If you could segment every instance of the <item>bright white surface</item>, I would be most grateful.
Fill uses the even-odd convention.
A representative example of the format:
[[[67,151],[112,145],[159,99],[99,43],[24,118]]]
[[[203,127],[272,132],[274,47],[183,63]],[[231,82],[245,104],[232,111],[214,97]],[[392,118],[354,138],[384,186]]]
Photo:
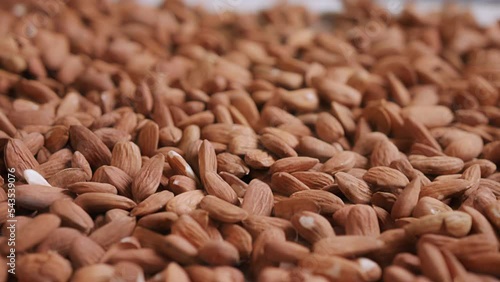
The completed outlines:
[[[201,5],[214,12],[223,12],[227,10],[232,11],[254,11],[263,9],[283,1],[277,0],[186,0],[186,3],[193,5]],[[483,24],[490,24],[500,19],[500,1],[492,1],[487,3],[482,1],[468,1],[464,5],[470,7],[475,15],[478,21]],[[287,3],[301,4],[316,12],[339,11],[342,6],[340,0],[288,0]],[[390,11],[396,13],[400,11],[406,0],[387,0],[379,2],[386,6]],[[425,10],[434,10],[440,7],[440,1],[415,1],[420,9]],[[157,5],[164,0],[136,0],[149,5]]]

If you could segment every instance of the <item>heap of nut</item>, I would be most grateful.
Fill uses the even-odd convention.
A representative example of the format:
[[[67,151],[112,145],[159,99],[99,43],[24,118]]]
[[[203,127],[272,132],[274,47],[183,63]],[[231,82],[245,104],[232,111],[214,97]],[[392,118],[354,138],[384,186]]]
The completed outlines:
[[[137,281],[195,282],[380,281],[497,281],[500,276],[499,234],[500,230],[500,96],[500,23],[481,27],[467,9],[449,4],[440,11],[423,14],[409,4],[397,16],[367,0],[345,1],[343,13],[314,15],[302,7],[282,3],[270,9],[251,14],[236,14],[230,6],[213,13],[172,0],[157,7],[141,6],[132,1],[83,0],[1,1],[0,20],[0,118],[1,173],[4,190],[0,190],[0,281],[38,282]],[[8,253],[15,248],[15,274],[8,274]],[[10,246],[9,221],[15,222],[15,247]],[[15,197],[7,191],[15,186]]]

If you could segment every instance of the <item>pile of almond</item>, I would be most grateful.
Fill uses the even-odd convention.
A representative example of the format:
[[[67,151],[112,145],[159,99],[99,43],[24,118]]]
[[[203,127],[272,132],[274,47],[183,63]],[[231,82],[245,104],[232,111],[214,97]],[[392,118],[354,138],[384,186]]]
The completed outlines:
[[[0,173],[4,189],[0,191],[0,281],[224,282],[433,281],[497,281],[500,276],[500,171],[500,21],[486,27],[478,25],[467,9],[449,4],[440,11],[422,15],[410,4],[397,16],[367,0],[345,1],[342,14],[313,15],[303,7],[283,4],[256,14],[212,13],[169,0],[157,8],[141,6],[132,1],[83,0],[0,1]],[[15,275],[7,273],[9,230],[8,219],[15,221]],[[9,217],[8,186],[15,186],[15,218]],[[15,182],[7,184],[7,173],[15,170]]]

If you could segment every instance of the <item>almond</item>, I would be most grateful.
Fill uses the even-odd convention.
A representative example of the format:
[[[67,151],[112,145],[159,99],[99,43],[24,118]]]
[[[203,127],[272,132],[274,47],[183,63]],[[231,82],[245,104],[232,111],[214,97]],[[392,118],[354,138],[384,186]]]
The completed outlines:
[[[236,223],[240,221],[245,219],[249,214],[243,209],[227,202],[214,196],[208,195],[201,200],[200,204],[200,208],[206,210],[212,218],[220,221],[226,223]]]
[[[257,179],[253,179],[250,183],[244,196],[241,206],[242,209],[246,210],[249,214],[266,216],[270,216],[274,203],[274,199],[271,188],[265,183]]]
[[[163,167],[165,162],[165,157],[161,154],[157,154],[149,159],[138,172],[134,179],[132,183],[131,190],[133,196],[135,201],[139,202],[145,199],[154,193],[158,189],[163,171]]]
[[[50,207],[50,212],[60,217],[62,225],[72,227],[81,231],[84,233],[89,233],[94,226],[92,219],[83,209],[72,201],[68,199],[61,199],[52,203]]]
[[[308,211],[300,211],[291,217],[291,222],[301,237],[305,239],[312,244],[324,238],[335,236],[335,232],[329,222],[323,217],[315,213]]]
[[[138,173],[141,168],[141,152],[138,146],[131,142],[122,141],[115,144],[113,148],[111,159],[111,165],[115,167],[119,168],[125,172],[129,175],[133,177]]]
[[[47,280],[60,282],[67,281],[70,279],[72,272],[72,268],[70,262],[55,252],[48,252],[46,253],[38,253],[26,254],[20,257],[16,277],[21,281],[27,281]]]
[[[76,150],[82,153],[92,167],[95,168],[105,165],[109,165],[111,160],[111,152],[101,140],[91,131],[87,128],[83,126],[79,125],[72,125],[69,130],[71,146]]]

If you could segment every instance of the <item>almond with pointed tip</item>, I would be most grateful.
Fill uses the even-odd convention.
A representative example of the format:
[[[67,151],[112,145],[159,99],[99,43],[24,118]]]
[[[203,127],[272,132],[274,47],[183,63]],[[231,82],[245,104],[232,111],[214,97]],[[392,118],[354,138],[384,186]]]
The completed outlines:
[[[213,240],[205,243],[198,251],[198,255],[201,260],[210,265],[218,266],[225,265],[235,265],[240,261],[239,253],[236,247],[226,241],[219,241]]]
[[[79,206],[72,201],[68,199],[62,199],[54,202],[50,207],[49,211],[54,214],[60,216],[62,225],[74,228],[79,230],[84,233],[89,233],[92,228],[94,227],[94,223],[91,217]]]
[[[384,246],[383,242],[375,237],[370,236],[352,235],[345,235],[341,236],[337,236],[324,238],[314,243],[313,248],[313,252],[317,254],[333,256],[346,256],[344,257],[356,256],[366,254],[380,249]]]
[[[65,257],[68,255],[72,242],[77,238],[82,236],[81,232],[73,228],[65,227],[59,227],[53,231],[40,243],[36,246],[36,251],[40,253],[45,253],[50,251],[54,251]]]
[[[308,211],[301,211],[292,216],[290,221],[300,236],[312,244],[324,238],[336,236],[333,228],[326,218],[316,213]]]
[[[177,215],[188,214],[196,209],[198,205],[204,197],[205,193],[201,190],[195,190],[191,191],[188,191],[177,195],[166,203],[166,210],[176,213]]]
[[[376,212],[373,208],[367,205],[354,205],[349,211],[347,216],[347,220],[345,226],[346,235],[354,235],[369,236],[376,237],[380,235],[380,228]]]
[[[175,195],[171,192],[165,190],[151,195],[142,201],[135,207],[132,209],[131,214],[133,216],[142,216],[153,213],[165,207],[169,200],[173,199]]]
[[[136,203],[128,198],[122,196],[111,194],[105,193],[101,193],[92,192],[88,193],[82,194],[76,198],[74,202],[85,210],[90,214],[105,212],[106,211],[117,208],[118,209],[129,210],[135,207]]]
[[[93,231],[88,237],[97,243],[105,249],[109,249],[109,247],[118,242],[124,238],[130,236],[136,226],[136,218],[127,216],[122,216],[103,225]]]
[[[274,203],[274,199],[271,188],[265,183],[257,179],[253,179],[249,184],[242,201],[241,208],[245,210],[249,213],[255,215],[260,215],[267,216],[271,215]]]
[[[363,181],[364,180],[368,183],[379,187],[394,188],[402,188],[406,186],[409,182],[406,176],[397,170],[388,167],[380,166],[377,167],[373,167],[368,170],[363,177]]]
[[[72,199],[66,192],[67,190],[55,187],[51,187],[39,185],[20,185],[16,187],[16,205],[31,210],[42,210],[48,208],[51,204],[57,200],[62,199]]]
[[[286,172],[279,172],[273,174],[271,180],[271,187],[274,192],[282,195],[289,196],[296,192],[300,191],[309,190],[309,187],[308,187],[290,174]]]
[[[116,188],[119,194],[130,198],[132,197],[130,189],[133,179],[126,173],[120,169],[116,167],[112,166],[102,166],[96,170],[92,178],[92,181],[97,182],[110,184]]]
[[[273,174],[277,172],[285,172],[292,173],[298,171],[306,171],[310,169],[320,162],[317,158],[303,157],[289,157],[287,158],[283,158],[276,161],[272,164],[269,170],[269,174]]]
[[[117,194],[117,189],[113,185],[105,183],[95,182],[78,182],[67,186],[66,188],[70,191],[76,194],[95,193],[104,193]]]
[[[198,222],[188,215],[181,215],[177,221],[172,225],[172,234],[182,236],[192,244],[198,249],[210,241],[210,238],[208,234]]]
[[[269,240],[264,246],[264,255],[272,261],[278,262],[282,262],[295,263],[310,253],[310,249],[306,247],[294,242],[289,241],[275,240]]]
[[[69,130],[70,138],[70,142],[73,149],[82,153],[82,154],[93,168],[97,168],[104,165],[109,165],[111,160],[111,153],[107,146],[98,138],[92,131],[85,127],[80,125],[72,125]]]
[[[43,214],[36,217],[32,220],[24,225],[17,231],[16,238],[16,250],[20,252],[24,252],[33,247],[44,240],[51,232],[58,228],[62,220],[57,216],[53,214]]]
[[[136,175],[132,183],[131,190],[133,197],[136,202],[140,202],[156,192],[159,186],[163,172],[164,162],[165,164],[165,158],[163,154],[157,154],[146,162]]]
[[[296,192],[291,195],[290,194],[290,198],[297,199],[310,200],[318,205],[320,209],[320,213],[325,214],[331,214],[342,208],[344,204],[341,198],[340,198],[334,194],[327,191],[320,190],[316,190],[310,189],[312,190],[305,190]]]
[[[217,155],[217,170],[220,174],[220,172],[227,172],[232,174],[240,178],[241,178],[248,174],[250,170],[246,165],[241,158],[233,154],[225,152]]]
[[[245,155],[244,160],[247,165],[252,168],[257,169],[265,169],[270,167],[275,161],[275,160],[270,154],[265,151],[258,149],[254,149],[252,150],[248,150]]]
[[[236,193],[227,182],[224,181],[217,173],[211,172],[207,172],[202,179],[202,182],[206,191],[209,195],[213,195],[230,203],[236,204],[238,200],[238,197]]]
[[[167,153],[166,161],[167,160],[173,170],[178,174],[184,175],[191,178],[191,179],[195,180],[196,183],[201,183],[192,168],[180,154],[172,150]]]
[[[45,253],[30,253],[19,257],[16,273],[16,278],[20,281],[55,281],[59,282],[68,281],[72,275],[73,270],[70,262],[60,255],[55,252],[49,252]],[[85,280],[76,280],[74,276],[73,281],[82,282]]]
[[[140,148],[132,142],[122,141],[117,143],[116,143],[112,150],[111,165],[121,169],[122,170],[132,177],[134,177],[140,170],[142,165]]]
[[[343,128],[339,121],[329,113],[324,112],[319,114],[315,124],[315,128],[319,138],[324,141],[330,143],[334,142],[343,137],[345,133]]]
[[[91,239],[85,236],[80,236],[74,240],[70,248],[69,257],[72,263],[75,268],[80,268],[84,266],[92,265],[98,263],[101,258],[105,253],[105,250],[98,244]]]
[[[14,168],[15,170],[14,174],[18,177],[22,177],[23,170],[31,169],[35,169],[39,165],[33,155],[21,140],[17,139],[10,139],[5,146],[4,151],[4,157],[5,163],[8,168]]]
[[[244,259],[249,257],[252,251],[252,238],[250,234],[244,228],[239,225],[235,224],[224,224],[221,228],[221,233],[224,239],[225,240],[230,243],[237,248],[238,252],[239,252],[240,258]]]
[[[341,172],[335,173],[335,180],[343,194],[352,202],[358,204],[365,204],[370,203],[372,194],[373,193],[370,188],[368,184],[363,180],[357,178],[347,173]]]
[[[397,197],[395,202],[391,210],[391,216],[396,219],[403,217],[409,217],[412,213],[418,201],[422,185],[419,177],[414,178],[404,189],[402,193]]]
[[[473,183],[467,180],[463,179],[446,179],[448,180],[435,181],[427,185],[423,186],[420,193],[420,197],[424,197],[426,196],[435,198],[439,200],[442,200],[462,193],[468,189],[472,188]]]
[[[227,202],[214,196],[206,195],[201,201],[199,206],[208,212],[210,217],[216,220],[226,223],[235,223],[239,222],[247,217],[248,213],[243,209]]]

